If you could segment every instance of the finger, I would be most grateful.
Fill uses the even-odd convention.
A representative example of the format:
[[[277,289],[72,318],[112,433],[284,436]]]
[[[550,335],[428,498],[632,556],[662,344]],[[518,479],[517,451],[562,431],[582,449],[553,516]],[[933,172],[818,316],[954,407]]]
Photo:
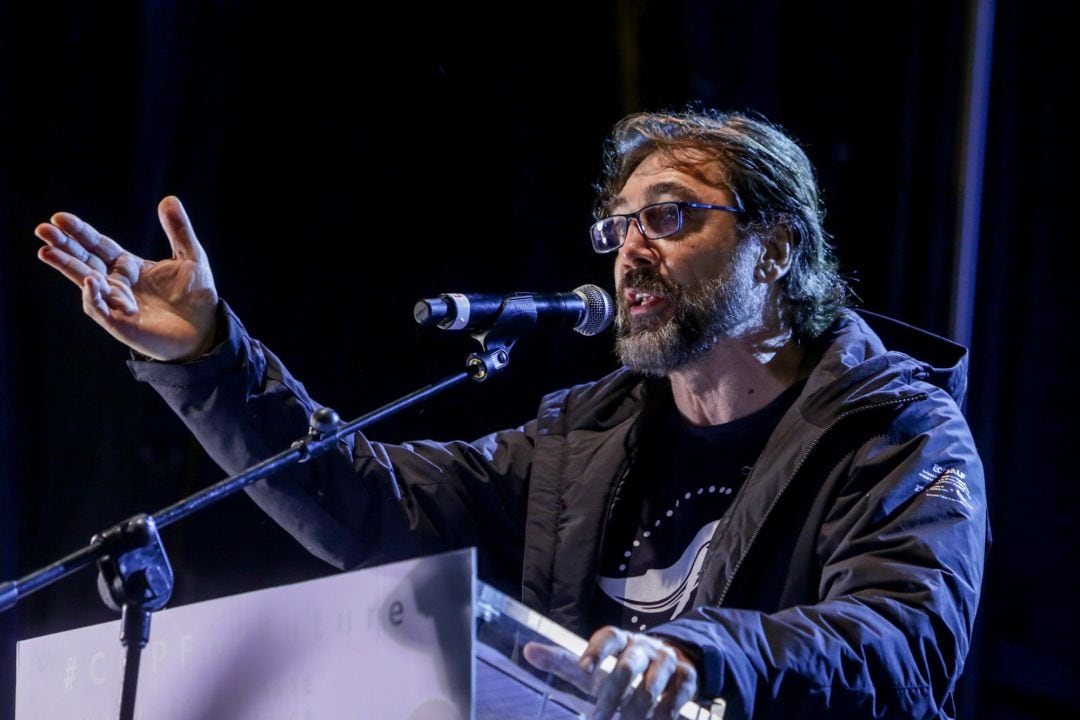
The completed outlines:
[[[597,699],[593,716],[594,720],[609,720],[613,715],[627,693],[633,680],[647,669],[650,661],[649,656],[644,645],[640,643],[631,643],[619,657],[611,674],[603,680],[596,693]]]
[[[168,196],[159,203],[158,210],[159,220],[169,240],[174,256],[178,258],[193,260],[202,264],[206,262],[206,255],[196,236],[189,218],[179,199],[174,196]]]
[[[123,248],[113,240],[102,234],[92,226],[73,214],[64,212],[60,212],[52,215],[51,222],[69,236],[73,238],[91,255],[98,258],[107,265],[111,263],[120,255],[125,252]]]
[[[652,712],[659,700],[659,693],[653,693],[641,682],[619,709],[619,720],[644,720],[653,716]]]
[[[38,226],[35,230],[35,234],[48,245],[67,254],[83,263],[104,274],[107,270],[104,261],[89,251],[84,246],[55,225],[45,223]]]
[[[667,648],[661,646],[656,651],[638,686],[621,708],[622,717],[629,718],[647,718],[660,701],[661,696],[667,687],[677,668],[676,654]]]
[[[110,311],[102,295],[100,286],[97,280],[92,276],[88,276],[84,281],[82,285],[83,289],[82,295],[84,312],[89,316],[97,321],[101,324],[107,324],[110,316]]]
[[[579,666],[577,656],[564,648],[533,642],[529,642],[524,647],[523,652],[526,660],[532,665],[541,671],[551,673],[574,685],[584,692],[592,694],[593,688],[593,674],[585,671]]]
[[[111,266],[110,277],[114,277],[119,281],[129,286],[134,285],[138,280],[145,261],[129,253],[124,253],[117,258]]]
[[[696,696],[698,690],[696,670],[691,666],[684,663],[678,663],[662,695],[654,714],[658,718],[675,718],[682,707]]]
[[[54,247],[48,246],[39,248],[37,255],[40,260],[58,271],[76,285],[82,287],[85,279],[95,272],[91,267],[64,251]]]
[[[93,277],[99,289],[104,287],[107,291],[106,295],[111,294],[110,283],[105,274],[57,248],[51,246],[38,248],[38,259],[63,274],[70,281],[81,287],[88,277]],[[135,297],[130,289],[117,278],[116,282],[118,287],[126,287],[126,296],[134,303]]]
[[[585,651],[581,654],[580,664],[586,671],[593,671],[607,657],[622,651],[627,645],[629,641],[629,635],[624,631],[613,626],[606,626],[592,634]]]
[[[138,312],[138,306],[131,289],[129,285],[111,274],[108,279],[108,292],[105,299],[110,308],[120,310],[126,314],[133,315]]]

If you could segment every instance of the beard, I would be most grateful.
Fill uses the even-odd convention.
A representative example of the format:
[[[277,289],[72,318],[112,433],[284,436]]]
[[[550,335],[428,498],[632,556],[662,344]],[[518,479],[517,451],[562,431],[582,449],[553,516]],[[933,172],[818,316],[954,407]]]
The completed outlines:
[[[754,261],[751,253],[741,245],[731,253],[719,276],[685,285],[678,285],[665,279],[651,269],[635,268],[628,271],[619,284],[616,324],[616,353],[622,364],[635,371],[649,376],[662,377],[674,370],[701,357],[722,339],[734,336],[759,314],[759,301],[755,294],[752,277]],[[625,292],[626,287],[664,294],[674,311],[667,319],[633,316]]]

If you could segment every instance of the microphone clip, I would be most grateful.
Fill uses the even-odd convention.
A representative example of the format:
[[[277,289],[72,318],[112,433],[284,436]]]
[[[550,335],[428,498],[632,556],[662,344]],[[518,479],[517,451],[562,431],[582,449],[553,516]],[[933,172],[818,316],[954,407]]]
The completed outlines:
[[[484,382],[492,375],[506,368],[509,363],[510,352],[519,338],[517,332],[512,331],[510,326],[497,325],[479,333],[474,333],[470,336],[481,344],[482,352],[472,353],[466,358],[466,369],[471,379],[477,382]]]
[[[483,352],[471,353],[466,360],[466,369],[471,379],[476,382],[483,382],[508,366],[512,348],[521,337],[535,327],[537,316],[536,303],[531,295],[523,293],[506,298],[493,322],[483,331],[470,333],[470,336],[480,344]]]
[[[509,348],[499,348],[492,351],[487,351],[480,353],[471,353],[466,360],[466,367],[471,379],[477,382],[483,382],[495,373],[505,368],[509,362]]]

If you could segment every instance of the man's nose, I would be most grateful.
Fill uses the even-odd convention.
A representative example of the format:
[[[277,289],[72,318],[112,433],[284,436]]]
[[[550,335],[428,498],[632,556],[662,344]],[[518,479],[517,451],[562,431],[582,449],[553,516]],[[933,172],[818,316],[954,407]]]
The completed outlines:
[[[647,239],[641,231],[639,222],[636,218],[628,222],[627,233],[620,251],[620,259],[629,267],[636,267],[653,265],[659,262],[659,255],[658,248],[654,240]]]

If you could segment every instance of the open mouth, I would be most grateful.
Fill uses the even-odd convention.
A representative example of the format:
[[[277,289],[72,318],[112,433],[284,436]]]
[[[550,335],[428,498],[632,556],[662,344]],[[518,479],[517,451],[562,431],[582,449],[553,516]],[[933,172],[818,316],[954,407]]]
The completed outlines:
[[[665,294],[658,292],[630,288],[623,293],[630,310],[631,314],[636,315],[656,311],[670,305],[670,300]]]

